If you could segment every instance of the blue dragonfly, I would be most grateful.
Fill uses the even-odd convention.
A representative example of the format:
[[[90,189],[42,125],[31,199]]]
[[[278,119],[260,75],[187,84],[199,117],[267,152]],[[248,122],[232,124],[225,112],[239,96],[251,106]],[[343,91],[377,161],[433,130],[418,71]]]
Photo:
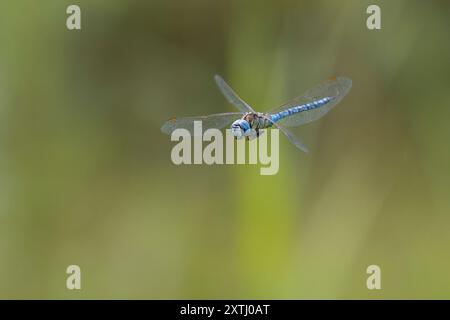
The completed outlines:
[[[186,129],[192,134],[194,133],[194,121],[201,121],[203,129],[213,128],[222,129],[231,123],[231,133],[237,139],[241,139],[245,137],[249,140],[260,136],[262,129],[271,128],[277,128],[298,148],[305,152],[309,152],[306,147],[288,128],[302,125],[317,120],[323,116],[342,100],[342,99],[349,91],[352,85],[352,80],[346,77],[337,77],[328,80],[307,91],[304,94],[293,99],[273,110],[265,113],[257,112],[236,94],[233,90],[219,75],[215,75],[215,80],[219,88],[227,100],[239,110],[239,112],[230,112],[203,116],[172,118],[165,122],[161,128],[162,132],[170,135],[174,130],[181,128]]]

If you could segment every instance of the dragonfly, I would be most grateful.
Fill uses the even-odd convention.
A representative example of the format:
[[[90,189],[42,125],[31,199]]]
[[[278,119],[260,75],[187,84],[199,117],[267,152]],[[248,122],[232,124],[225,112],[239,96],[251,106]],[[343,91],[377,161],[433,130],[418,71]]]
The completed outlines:
[[[351,88],[352,84],[352,80],[346,77],[334,77],[310,89],[301,95],[268,112],[257,112],[248,104],[237,95],[229,85],[225,82],[221,76],[215,74],[214,78],[218,87],[229,103],[233,105],[240,112],[231,112],[200,116],[172,118],[165,122],[161,128],[162,132],[170,135],[174,130],[182,128],[188,130],[192,135],[194,132],[194,122],[201,121],[203,129],[215,128],[222,129],[231,124],[231,134],[237,139],[241,139],[245,137],[248,140],[257,138],[263,133],[263,129],[276,128],[280,130],[287,138],[292,143],[298,148],[304,152],[308,152],[307,148],[291,131],[288,127],[297,127],[314,121],[322,117],[341,101]]]

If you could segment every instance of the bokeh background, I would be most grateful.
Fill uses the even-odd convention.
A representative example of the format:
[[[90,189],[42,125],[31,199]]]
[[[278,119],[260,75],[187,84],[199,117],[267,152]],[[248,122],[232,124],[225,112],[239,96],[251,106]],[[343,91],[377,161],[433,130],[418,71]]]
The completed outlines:
[[[450,82],[449,1],[391,1],[331,0],[309,1],[107,0],[87,1],[1,1],[0,7],[0,298],[136,298],[140,299],[195,298],[265,298],[269,299],[352,298],[450,298]],[[221,74],[239,94],[257,110],[266,111],[334,75],[345,75],[353,78],[353,88],[337,108],[319,121],[300,128],[298,132],[311,152],[306,156],[281,136],[280,171],[276,176],[259,176],[259,166],[174,166],[169,158],[173,143],[159,131],[163,121],[172,116],[208,114],[233,110],[216,88],[212,75]],[[66,290],[66,267],[72,263],[82,267],[82,291]],[[382,30],[372,32],[366,28],[366,7],[377,3],[382,9]],[[82,12],[82,31],[66,30],[66,7],[78,3]],[[382,269],[382,290],[369,291],[366,287],[366,268],[373,263]]]

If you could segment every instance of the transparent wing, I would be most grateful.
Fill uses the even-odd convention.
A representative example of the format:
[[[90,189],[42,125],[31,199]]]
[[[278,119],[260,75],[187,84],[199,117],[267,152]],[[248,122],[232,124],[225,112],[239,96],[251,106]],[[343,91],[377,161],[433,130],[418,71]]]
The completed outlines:
[[[292,133],[289,130],[278,123],[271,121],[268,117],[267,119],[271,122],[272,122],[273,126],[280,130],[288,139],[291,143],[292,143],[298,148],[304,152],[307,153],[309,152],[308,148]]]
[[[162,132],[169,135],[175,130],[181,128],[187,129],[193,136],[194,133],[194,121],[202,121],[202,131],[212,128],[222,129],[223,128],[235,120],[241,117],[244,113],[237,112],[235,113],[226,113],[216,114],[205,116],[188,117],[172,118],[165,122],[161,128]]]
[[[223,78],[218,75],[215,75],[214,78],[218,87],[226,98],[228,102],[232,104],[239,110],[243,112],[254,112],[254,110],[244,101],[239,97],[223,79]]]
[[[323,116],[342,100],[342,99],[349,91],[352,85],[352,80],[345,77],[336,77],[338,78],[331,79],[311,89],[302,95],[286,103],[268,113],[273,114],[293,107],[298,106],[321,99],[325,97],[329,97],[333,99],[326,104],[318,108],[297,113],[280,120],[279,123],[289,127],[302,125],[316,120]]]

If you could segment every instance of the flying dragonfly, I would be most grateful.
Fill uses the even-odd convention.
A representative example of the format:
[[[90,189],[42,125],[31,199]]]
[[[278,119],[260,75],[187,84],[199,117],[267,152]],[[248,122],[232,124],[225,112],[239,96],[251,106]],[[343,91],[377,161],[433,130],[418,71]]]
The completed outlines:
[[[203,129],[213,128],[222,129],[231,123],[231,133],[237,139],[247,138],[248,140],[259,137],[263,129],[272,128],[277,128],[298,148],[305,152],[309,152],[306,147],[288,128],[302,125],[317,120],[323,116],[341,101],[344,96],[348,93],[352,85],[352,80],[346,77],[336,77],[328,80],[307,91],[302,95],[295,98],[275,109],[271,111],[263,113],[254,111],[252,107],[239,97],[233,90],[219,75],[215,75],[215,80],[219,88],[229,103],[233,104],[239,111],[202,116],[173,118],[169,119],[161,128],[162,132],[169,135],[175,130],[181,128],[187,129],[193,135],[195,121],[201,121]]]

